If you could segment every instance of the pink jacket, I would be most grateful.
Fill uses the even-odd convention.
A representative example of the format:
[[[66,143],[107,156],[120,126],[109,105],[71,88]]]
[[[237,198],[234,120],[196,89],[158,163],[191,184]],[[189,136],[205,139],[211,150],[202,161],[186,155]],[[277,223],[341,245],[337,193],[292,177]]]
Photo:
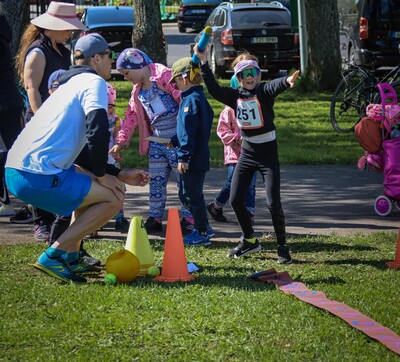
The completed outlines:
[[[237,123],[234,111],[231,107],[226,106],[223,110],[220,115],[218,124],[217,129],[217,134],[221,139],[224,145],[224,161],[225,165],[230,164],[234,164],[238,162],[239,157],[241,153],[241,149],[240,132]]]
[[[124,121],[120,131],[118,133],[116,139],[116,143],[120,144],[124,147],[128,146],[133,135],[137,127],[139,127],[139,149],[140,155],[145,155],[148,151],[149,141],[146,140],[152,133],[147,115],[138,97],[139,92],[141,88],[140,84],[134,85],[128,107],[127,107]],[[149,80],[156,82],[159,89],[161,89],[172,95],[175,100],[179,103],[181,102],[180,97],[180,91],[175,88],[174,84],[167,84],[171,77],[171,70],[162,64],[152,63],[150,65],[152,75]]]

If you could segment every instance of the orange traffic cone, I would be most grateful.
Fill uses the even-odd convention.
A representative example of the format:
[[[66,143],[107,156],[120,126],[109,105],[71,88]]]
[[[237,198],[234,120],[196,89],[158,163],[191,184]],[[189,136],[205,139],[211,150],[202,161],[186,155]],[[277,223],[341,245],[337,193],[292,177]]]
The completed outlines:
[[[174,282],[181,281],[185,282],[190,281],[196,278],[196,276],[189,274],[188,269],[184,247],[178,211],[176,208],[171,208],[168,213],[168,217],[164,252],[164,256],[161,275],[153,279],[163,282]]]
[[[385,263],[389,268],[399,269],[400,267],[400,227],[399,229],[398,238],[396,250],[395,256],[395,260],[394,261],[390,261]]]
[[[145,227],[141,216],[134,216],[131,220],[126,242],[125,249],[129,251],[135,255],[139,259],[140,265],[140,275],[147,275],[150,267],[155,265],[154,257],[153,254]]]

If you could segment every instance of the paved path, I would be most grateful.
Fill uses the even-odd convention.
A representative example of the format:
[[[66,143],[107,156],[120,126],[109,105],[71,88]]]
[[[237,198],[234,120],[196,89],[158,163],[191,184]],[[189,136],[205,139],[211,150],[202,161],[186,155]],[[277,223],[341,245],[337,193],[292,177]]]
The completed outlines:
[[[360,172],[356,166],[329,166],[283,166],[281,172],[282,180],[281,195],[287,222],[287,230],[290,235],[328,235],[333,234],[344,235],[382,231],[398,232],[400,225],[400,211],[394,210],[390,216],[382,218],[375,214],[373,206],[375,198],[383,193],[382,175],[374,172]],[[140,216],[147,219],[148,197],[148,187],[129,187],[125,204],[126,216]],[[8,222],[8,217],[0,217],[0,242],[33,242],[32,233],[32,225],[13,225]],[[258,177],[257,188],[256,215],[255,219],[256,223],[255,229],[258,234],[268,233],[272,231],[270,215],[266,208],[265,194],[263,190],[261,177]],[[228,206],[223,210],[229,222],[223,223],[210,222],[216,233],[215,241],[229,241],[236,242],[241,233],[232,211]],[[213,199],[222,186],[226,177],[226,168],[217,168],[212,170],[207,174],[204,193],[207,203]],[[110,238],[124,241],[127,235],[113,232],[113,222],[109,222],[100,234],[104,238]],[[171,180],[168,185],[169,193],[167,207],[177,207],[178,203],[177,190],[175,183]],[[165,237],[163,233],[150,237],[159,238]]]

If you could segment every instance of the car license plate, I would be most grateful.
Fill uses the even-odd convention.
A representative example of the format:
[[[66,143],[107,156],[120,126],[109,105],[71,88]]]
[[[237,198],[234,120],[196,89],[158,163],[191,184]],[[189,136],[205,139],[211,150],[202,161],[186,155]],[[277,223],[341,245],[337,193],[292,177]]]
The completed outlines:
[[[207,11],[203,9],[198,9],[196,10],[192,10],[192,13],[201,14],[205,13]]]
[[[253,37],[251,38],[251,42],[252,44],[265,43],[276,43],[278,42],[278,38],[276,37]]]
[[[391,34],[393,38],[400,38],[400,32],[392,31]]]

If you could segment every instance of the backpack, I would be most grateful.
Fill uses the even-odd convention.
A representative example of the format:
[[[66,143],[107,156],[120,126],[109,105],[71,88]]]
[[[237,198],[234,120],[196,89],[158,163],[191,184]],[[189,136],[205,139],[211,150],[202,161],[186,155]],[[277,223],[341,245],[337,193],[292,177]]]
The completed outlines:
[[[377,153],[381,150],[382,142],[382,134],[380,126],[380,122],[376,121],[371,117],[365,116],[360,121],[354,128],[357,140],[364,150],[370,153]]]

